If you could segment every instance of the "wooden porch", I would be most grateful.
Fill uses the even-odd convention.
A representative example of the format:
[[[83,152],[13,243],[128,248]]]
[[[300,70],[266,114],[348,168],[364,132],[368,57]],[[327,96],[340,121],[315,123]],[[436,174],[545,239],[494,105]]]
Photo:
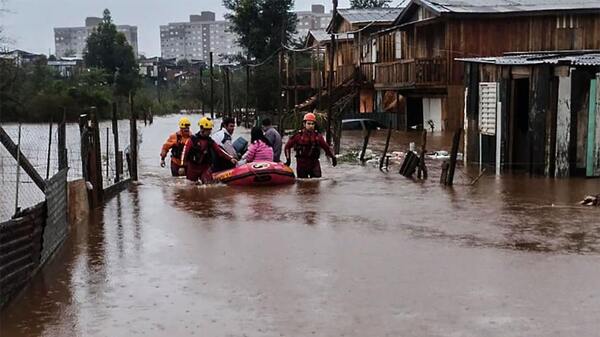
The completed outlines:
[[[431,86],[442,86],[448,84],[447,73],[447,62],[445,58],[417,58],[413,59],[399,60],[393,62],[381,63],[375,64],[375,87],[384,88],[401,88]]]

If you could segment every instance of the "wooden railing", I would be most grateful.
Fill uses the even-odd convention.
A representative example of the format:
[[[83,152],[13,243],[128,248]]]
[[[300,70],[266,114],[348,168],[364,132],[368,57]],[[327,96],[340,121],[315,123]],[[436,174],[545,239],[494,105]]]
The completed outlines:
[[[371,62],[365,62],[360,64],[360,72],[361,80],[365,81],[367,83],[373,83],[375,79],[375,63]]]
[[[387,63],[380,63],[375,65],[375,83],[378,85],[383,85],[403,87],[418,86],[441,85],[447,83],[446,68],[446,60],[442,58],[420,58],[418,59],[399,60]]]
[[[334,79],[336,87],[342,84],[348,80],[354,77],[355,73],[355,69],[356,69],[354,64],[348,64],[346,65],[342,65],[337,67],[336,75]]]

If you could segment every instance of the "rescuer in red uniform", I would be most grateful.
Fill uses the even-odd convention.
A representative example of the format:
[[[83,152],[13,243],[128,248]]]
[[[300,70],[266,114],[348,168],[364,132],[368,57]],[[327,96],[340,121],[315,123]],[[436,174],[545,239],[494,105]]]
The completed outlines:
[[[199,121],[200,131],[194,135],[187,141],[183,151],[181,161],[182,165],[186,165],[186,175],[187,179],[196,182],[200,179],[204,185],[213,182],[211,167],[214,155],[229,161],[235,165],[238,161],[229,155],[219,146],[213,141],[210,135],[214,125],[213,121],[209,117],[204,117]]]
[[[191,124],[190,120],[186,117],[182,117],[178,122],[180,130],[178,132],[171,134],[163,146],[160,154],[161,160],[160,164],[162,168],[166,166],[165,159],[169,151],[171,151],[171,162],[170,164],[172,176],[181,176],[185,175],[185,167],[181,163],[181,156],[185,145],[191,134],[190,128]]]
[[[286,144],[285,149],[286,165],[291,165],[291,149],[293,148],[296,153],[297,167],[296,169],[298,178],[317,178],[321,177],[321,169],[319,160],[321,148],[325,151],[326,155],[331,158],[334,168],[337,164],[337,160],[330,147],[326,142],[321,134],[315,130],[316,122],[316,116],[312,113],[307,113],[303,119],[303,123],[304,127],[290,138]]]

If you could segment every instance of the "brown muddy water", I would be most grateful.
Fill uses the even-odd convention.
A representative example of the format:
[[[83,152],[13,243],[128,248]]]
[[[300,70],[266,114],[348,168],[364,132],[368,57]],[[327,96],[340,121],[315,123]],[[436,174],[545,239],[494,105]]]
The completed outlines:
[[[109,201],[88,223],[74,227],[66,244],[20,296],[1,312],[0,336],[474,336],[599,336],[600,321],[600,210],[576,205],[586,193],[600,193],[600,181],[580,179],[558,180],[509,175],[499,178],[487,174],[475,186],[468,186],[469,179],[461,173],[454,188],[439,187],[439,162],[429,161],[432,179],[418,183],[397,175],[398,164],[387,174],[373,167],[344,163],[334,168],[322,159],[325,178],[284,187],[263,189],[191,186],[181,179],[170,178],[168,170],[158,167],[159,146],[176,124],[176,117],[156,119],[153,125],[143,130],[141,184]],[[391,150],[403,150],[415,135],[397,133]],[[361,134],[346,134],[344,148],[359,147]],[[448,137],[431,137],[432,147],[448,148]],[[385,133],[375,135],[375,147],[380,146]]]

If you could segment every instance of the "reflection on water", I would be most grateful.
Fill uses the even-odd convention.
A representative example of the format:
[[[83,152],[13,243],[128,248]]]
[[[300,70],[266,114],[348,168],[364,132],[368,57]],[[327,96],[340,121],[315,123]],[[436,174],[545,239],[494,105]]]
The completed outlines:
[[[483,275],[490,273],[485,264],[510,265],[510,261],[556,255],[570,258],[549,266],[533,263],[517,271],[504,268],[506,287],[492,290],[506,297],[520,297],[509,279],[517,279],[532,268],[540,275],[555,275],[555,268],[587,267],[585,257],[597,257],[600,252],[600,209],[576,206],[583,195],[600,192],[600,181],[580,179],[556,180],[508,174],[501,178],[486,175],[472,187],[468,176],[477,176],[476,168],[461,169],[453,189],[438,185],[440,161],[428,161],[430,180],[415,181],[399,176],[397,164],[386,174],[370,166],[342,164],[333,169],[327,161],[322,161],[324,179],[304,180],[290,186],[259,188],[231,188],[223,185],[199,186],[170,176],[168,171],[159,167],[160,144],[176,124],[177,117],[158,119],[144,133],[141,157],[142,183],[117,196],[90,217],[90,223],[76,228],[56,258],[38,275],[29,289],[1,313],[2,336],[24,336],[189,335],[195,334],[221,335],[235,324],[232,335],[240,335],[257,326],[285,327],[312,310],[287,307],[301,298],[314,300],[306,306],[315,306],[313,320],[319,320],[319,312],[351,307],[363,319],[375,312],[384,317],[401,304],[381,305],[404,297],[403,306],[423,300],[408,293],[396,297],[386,295],[404,289],[424,287],[433,280],[411,279],[401,287],[395,284],[404,277],[403,269],[422,268],[435,271],[441,265],[428,265],[430,255],[447,269],[447,277],[465,274],[465,259]],[[361,289],[363,283],[370,283],[384,292],[357,303],[350,290]],[[391,151],[404,150],[420,135],[395,133]],[[450,137],[435,135],[428,140],[432,149],[448,149]],[[451,290],[436,297],[466,296],[462,285],[443,281]],[[344,148],[361,146],[362,134],[344,133]],[[385,133],[374,134],[373,148],[383,147]],[[552,295],[567,304],[573,296],[564,291]],[[547,313],[542,317],[550,326],[558,313]],[[328,275],[335,275],[332,287],[317,282],[328,280]],[[292,324],[288,331],[303,335],[305,331]],[[340,316],[324,316],[332,325]],[[474,282],[494,282],[474,275]],[[533,304],[528,316],[541,310]],[[389,325],[403,325],[388,317]],[[237,130],[235,136],[248,134],[246,130]],[[283,314],[287,320],[269,319]],[[543,300],[532,296],[529,304]],[[438,303],[430,303],[427,310],[438,307]],[[425,312],[439,318],[444,314]],[[600,277],[590,271],[586,277]],[[451,317],[446,324],[457,324]],[[398,272],[395,264],[404,265]]]

